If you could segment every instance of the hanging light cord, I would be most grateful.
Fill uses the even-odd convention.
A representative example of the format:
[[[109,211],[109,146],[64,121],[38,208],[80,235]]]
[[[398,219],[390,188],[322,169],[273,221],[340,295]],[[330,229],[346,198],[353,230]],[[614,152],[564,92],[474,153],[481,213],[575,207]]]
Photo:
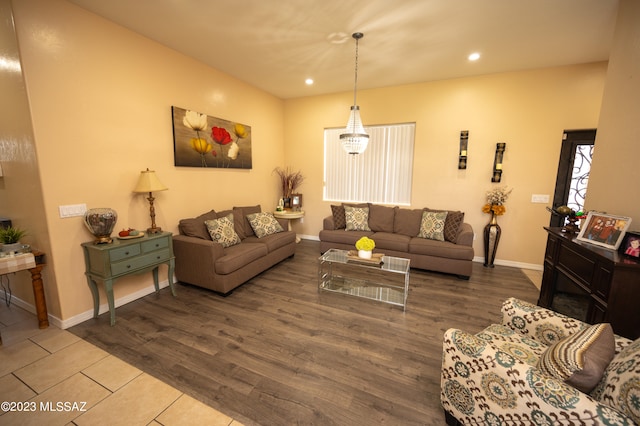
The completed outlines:
[[[356,106],[357,104],[356,99],[357,91],[358,69],[358,53],[359,39],[363,37],[363,33],[355,33],[352,35],[354,39],[355,37],[356,42],[355,63],[355,69],[354,90],[354,100],[353,105]]]

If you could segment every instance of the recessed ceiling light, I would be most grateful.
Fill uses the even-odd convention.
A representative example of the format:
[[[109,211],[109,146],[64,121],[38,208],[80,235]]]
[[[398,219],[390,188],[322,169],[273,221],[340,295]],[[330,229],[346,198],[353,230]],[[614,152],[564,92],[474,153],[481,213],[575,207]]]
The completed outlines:
[[[311,78],[307,78],[305,81],[305,84],[308,85],[312,85],[314,82],[315,81]]]
[[[475,61],[479,59],[481,55],[477,52],[474,52],[468,56],[468,60],[471,61]]]

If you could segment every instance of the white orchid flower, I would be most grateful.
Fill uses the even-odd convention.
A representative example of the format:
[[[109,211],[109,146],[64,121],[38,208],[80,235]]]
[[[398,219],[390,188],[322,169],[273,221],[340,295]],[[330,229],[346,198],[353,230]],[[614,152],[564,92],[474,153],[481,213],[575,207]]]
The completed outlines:
[[[201,114],[195,111],[187,110],[185,115],[183,119],[183,124],[187,127],[192,129],[196,131],[200,131],[204,130],[207,126],[207,117],[205,114]]]
[[[233,142],[229,147],[228,152],[227,154],[230,159],[234,160],[237,158],[239,151],[239,147],[237,143],[235,142]]]

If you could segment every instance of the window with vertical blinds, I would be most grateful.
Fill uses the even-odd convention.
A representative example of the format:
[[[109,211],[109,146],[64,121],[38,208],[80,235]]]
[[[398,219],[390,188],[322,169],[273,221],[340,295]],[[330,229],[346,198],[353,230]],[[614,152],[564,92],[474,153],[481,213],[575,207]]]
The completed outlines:
[[[415,123],[364,127],[370,136],[368,146],[363,154],[349,155],[343,150],[339,136],[345,129],[325,129],[324,136],[324,191],[323,200],[328,201],[351,202],[367,202],[385,204],[410,205],[412,188],[412,176],[414,145]]]

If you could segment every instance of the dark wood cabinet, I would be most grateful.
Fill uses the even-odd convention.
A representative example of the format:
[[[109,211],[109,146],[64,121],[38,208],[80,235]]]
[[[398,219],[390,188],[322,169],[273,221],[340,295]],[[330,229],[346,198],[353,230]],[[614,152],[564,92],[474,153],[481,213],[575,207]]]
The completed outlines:
[[[640,338],[640,261],[624,256],[616,251],[606,249],[588,243],[575,240],[575,234],[563,233],[560,228],[545,228],[548,234],[544,263],[543,278],[538,305],[589,323],[610,322],[616,334],[632,339]]]

